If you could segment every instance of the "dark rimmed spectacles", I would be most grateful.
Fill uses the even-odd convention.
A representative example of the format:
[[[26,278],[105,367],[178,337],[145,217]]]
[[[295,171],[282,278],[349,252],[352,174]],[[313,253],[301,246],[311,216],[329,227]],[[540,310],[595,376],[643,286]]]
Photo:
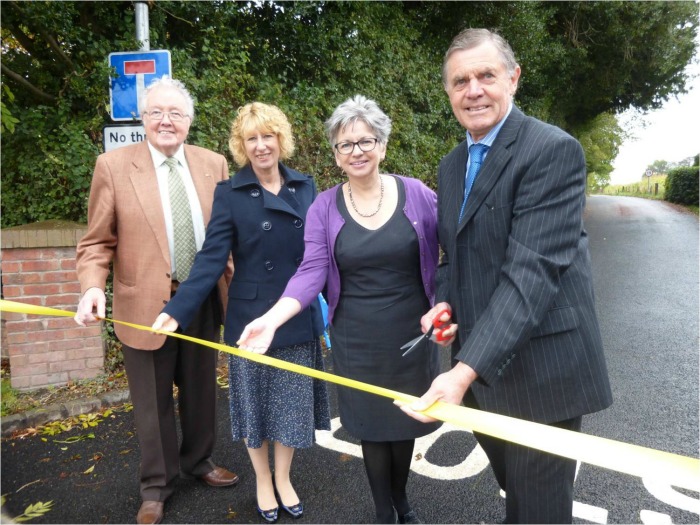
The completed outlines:
[[[378,141],[378,138],[364,138],[359,141],[355,142],[347,141],[337,143],[333,146],[339,154],[346,155],[351,154],[354,150],[357,145],[362,152],[368,152],[374,150]]]
[[[160,110],[152,110],[145,113],[153,120],[158,121],[163,119],[167,115],[171,121],[175,121],[176,122],[180,121],[189,116],[176,111],[164,112]]]

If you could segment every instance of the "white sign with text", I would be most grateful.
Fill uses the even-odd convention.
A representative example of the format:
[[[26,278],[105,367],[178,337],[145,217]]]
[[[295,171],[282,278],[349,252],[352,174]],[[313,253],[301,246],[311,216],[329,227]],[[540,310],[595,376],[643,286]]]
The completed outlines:
[[[141,142],[145,139],[145,133],[143,125],[140,124],[136,125],[129,125],[107,126],[103,127],[103,137],[104,151],[108,152],[117,148]]]

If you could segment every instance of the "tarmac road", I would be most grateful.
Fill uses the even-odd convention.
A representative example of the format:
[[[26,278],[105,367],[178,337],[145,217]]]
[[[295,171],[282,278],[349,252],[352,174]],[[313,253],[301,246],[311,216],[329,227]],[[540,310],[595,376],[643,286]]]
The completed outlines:
[[[590,234],[596,294],[615,400],[612,408],[585,418],[583,432],[698,458],[698,219],[662,203],[635,198],[589,197],[585,224]],[[45,516],[33,519],[32,523],[132,523],[139,505],[138,486],[139,451],[131,413],[116,413],[94,428],[55,435],[2,441],[1,490],[6,499],[4,514],[18,516],[30,504],[53,499],[53,508]],[[427,523],[500,523],[504,517],[503,502],[494,478],[471,433],[446,427],[417,445],[408,494],[419,516]],[[319,433],[316,447],[296,453],[292,479],[307,508],[302,523],[372,523],[373,508],[357,443],[342,430]],[[580,466],[575,489],[574,523],[698,523],[700,512],[699,494],[584,464]],[[255,489],[252,469],[242,443],[232,443],[229,437],[226,390],[219,391],[219,434],[214,460],[242,476],[238,487],[215,489],[196,481],[180,480],[175,495],[166,503],[164,523],[260,523],[255,511]],[[94,438],[67,444],[60,441],[94,432]],[[281,513],[280,523],[292,523],[291,518]]]
[[[132,523],[140,503],[138,492],[138,465],[140,456],[131,413],[119,412],[92,428],[47,436],[2,441],[2,492],[7,495],[5,512],[12,517],[18,514],[28,505],[40,501],[53,500],[53,509],[43,517],[32,520],[33,523]],[[373,523],[374,514],[360,454],[333,451],[318,445],[311,449],[297,451],[292,478],[305,503],[305,523]],[[241,477],[240,485],[230,488],[211,488],[197,481],[179,480],[175,495],[166,503],[164,523],[260,523],[255,510],[255,485],[252,469],[243,445],[231,442],[229,435],[226,390],[221,390],[218,407],[220,420],[215,462],[236,471]],[[489,470],[483,469],[479,483],[489,487],[487,499],[474,493],[459,480],[448,482],[427,479],[423,484],[418,474],[412,474],[411,499],[423,502],[423,518],[434,522],[456,523],[461,521],[459,509],[454,507],[429,509],[427,503],[439,494],[445,505],[455,496],[487,522],[502,521],[497,485]],[[470,452],[476,443],[470,433],[460,431],[443,437],[441,442],[430,448],[429,458],[432,463],[451,465],[454,446]],[[358,446],[341,428],[335,435],[337,442],[349,447]],[[71,444],[64,443],[69,437],[85,435],[94,432],[94,439],[84,439]],[[291,517],[281,514],[280,523],[292,523]],[[84,473],[94,466],[92,473]]]

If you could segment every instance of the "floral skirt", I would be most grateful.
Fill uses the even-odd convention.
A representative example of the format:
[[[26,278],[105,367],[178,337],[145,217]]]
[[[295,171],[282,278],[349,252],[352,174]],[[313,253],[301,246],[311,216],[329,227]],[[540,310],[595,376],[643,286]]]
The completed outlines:
[[[230,415],[233,440],[247,439],[247,447],[259,448],[265,440],[278,442],[290,448],[309,448],[315,443],[315,430],[330,430],[330,413],[327,386],[324,381],[231,355],[229,359],[229,387]],[[267,356],[323,371],[323,355],[319,339],[302,343],[268,350]]]

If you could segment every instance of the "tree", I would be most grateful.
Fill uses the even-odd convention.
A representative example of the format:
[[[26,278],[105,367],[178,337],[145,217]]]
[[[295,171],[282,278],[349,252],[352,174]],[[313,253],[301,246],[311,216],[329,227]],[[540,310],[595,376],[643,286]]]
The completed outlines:
[[[1,116],[0,127],[3,133],[14,133],[15,125],[20,121],[11,114],[5,103],[0,101]],[[3,95],[11,102],[15,99],[13,94],[7,85],[3,85],[2,88]]]
[[[659,108],[670,97],[687,91],[685,67],[693,57],[698,26],[697,3],[684,1],[620,2],[591,1],[584,2],[404,2],[405,8],[422,23],[422,30],[429,45],[444,52],[452,37],[463,27],[487,27],[499,31],[512,46],[523,71],[517,97],[519,104],[530,112],[577,135],[579,127],[607,111],[616,114],[632,106],[643,111]]]
[[[3,192],[2,197],[2,225],[6,226],[53,218],[85,221],[86,202],[95,159],[102,149],[102,127],[109,123],[109,70],[106,58],[111,51],[139,49],[135,36],[133,6],[131,2],[2,2],[2,51],[2,84],[11,88],[16,100],[6,99],[7,110],[20,121],[15,124],[15,133],[2,135]],[[196,123],[192,131],[192,141],[224,152],[227,129],[235,110],[246,98],[243,93],[250,79],[244,65],[247,60],[244,45],[233,57],[226,52],[235,46],[230,40],[217,37],[217,24],[225,25],[230,14],[226,3],[217,6],[207,3],[198,3],[199,9],[195,14],[193,4],[180,5],[177,11],[171,12],[155,3],[151,13],[151,39],[155,48],[171,48],[175,75],[186,81],[199,101]],[[170,47],[167,27],[181,23],[189,29],[181,32],[195,37],[188,43]],[[217,39],[217,45],[208,50],[206,41],[213,36]],[[197,15],[212,23],[190,22]],[[226,16],[216,21],[219,12]]]
[[[557,112],[565,128],[574,131],[599,114],[611,111],[617,114],[631,106],[644,111],[660,108],[672,95],[687,92],[685,68],[693,57],[698,24],[697,5],[693,2],[565,2],[554,16],[551,33],[565,48],[560,64],[551,63],[548,77],[555,81],[556,91],[567,94],[561,102]]]
[[[588,174],[587,187],[589,192],[601,191],[610,181],[610,175],[613,170],[612,161],[617,156],[624,134],[615,117],[612,113],[604,113],[593,119],[585,126],[581,127],[579,131],[579,140],[586,154],[586,165]]]
[[[512,45],[524,72],[515,101],[524,111],[560,126],[583,141],[594,183],[602,184],[618,145],[609,115],[630,107],[650,110],[686,88],[685,66],[691,58],[698,24],[696,4],[690,2],[174,2],[149,2],[150,48],[171,50],[174,76],[185,81],[198,102],[189,141],[226,154],[230,124],[239,106],[254,99],[276,104],[289,115],[297,141],[297,152],[290,165],[315,176],[321,189],[341,180],[322,125],[336,105],[358,92],[375,99],[395,123],[383,169],[420,178],[433,185],[438,159],[465,137],[453,116],[440,81],[442,57],[453,36],[466,25],[497,28]],[[107,56],[110,52],[137,50],[132,2],[4,2],[0,4],[3,16],[2,33],[2,227],[51,218],[85,220],[87,194],[95,158],[102,149],[102,128],[110,123]]]
[[[662,160],[656,160],[646,168],[656,174],[664,174],[668,173],[668,172],[671,167],[670,161]]]
[[[14,133],[2,135],[2,226],[54,218],[84,220],[87,195],[92,167],[99,150],[99,130],[107,118],[108,92],[102,89],[109,74],[105,58],[113,46],[134,46],[133,29],[118,11],[126,4],[88,3],[2,2],[2,85],[14,94],[14,101],[7,96],[4,103],[15,118]]]

